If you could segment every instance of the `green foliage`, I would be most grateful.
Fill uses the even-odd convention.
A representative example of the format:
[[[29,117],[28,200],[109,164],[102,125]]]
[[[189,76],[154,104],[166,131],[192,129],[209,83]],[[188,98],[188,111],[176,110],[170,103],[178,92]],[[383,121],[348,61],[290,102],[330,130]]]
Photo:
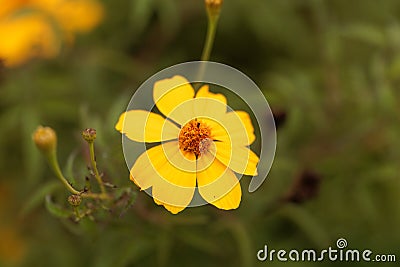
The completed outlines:
[[[45,204],[46,208],[49,212],[49,213],[58,218],[67,218],[71,216],[72,216],[72,212],[68,211],[69,210],[64,209],[52,201],[51,196],[49,195],[47,195],[45,199]]]

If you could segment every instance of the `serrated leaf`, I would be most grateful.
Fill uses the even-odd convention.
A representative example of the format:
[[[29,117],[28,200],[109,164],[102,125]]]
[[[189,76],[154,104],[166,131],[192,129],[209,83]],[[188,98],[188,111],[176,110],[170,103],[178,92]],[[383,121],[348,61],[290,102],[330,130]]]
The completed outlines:
[[[128,192],[129,196],[129,200],[128,200],[126,205],[125,208],[129,208],[130,207],[135,203],[137,196],[137,192],[130,189],[129,194]]]
[[[115,197],[113,198],[117,200],[121,198],[126,191],[126,188],[124,187],[120,188],[118,188],[114,190],[114,195]]]
[[[54,216],[58,218],[67,218],[71,216],[71,212],[64,209],[58,205],[53,202],[50,195],[46,195],[45,200],[45,205],[47,210]]]
[[[120,216],[122,216],[132,207],[136,200],[137,196],[137,192],[132,190],[131,188],[126,188],[124,193],[125,195],[126,196],[122,195],[121,198],[124,197],[126,198],[126,203],[123,207],[120,213]]]

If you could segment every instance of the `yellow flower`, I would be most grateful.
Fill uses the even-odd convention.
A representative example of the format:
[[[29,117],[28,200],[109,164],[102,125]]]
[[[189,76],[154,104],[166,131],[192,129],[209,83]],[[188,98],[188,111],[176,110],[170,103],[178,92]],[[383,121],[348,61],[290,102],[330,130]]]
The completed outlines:
[[[3,182],[0,182],[0,234],[1,238],[0,247],[0,266],[19,266],[28,252],[28,244],[21,234],[21,228],[18,222],[15,218],[17,218],[17,211],[19,211],[15,204],[18,201],[15,198],[17,192],[15,188]],[[0,181],[8,181],[3,178],[5,177],[0,177]]]
[[[87,32],[97,25],[101,20],[103,16],[103,10],[101,5],[93,0],[0,0],[0,34],[2,37],[0,44],[0,58],[4,60],[7,66],[17,66],[33,58],[50,58],[56,56],[59,52],[62,42],[69,42],[73,41],[74,33],[79,32]]]
[[[50,58],[55,56],[58,52],[59,48],[56,36],[52,27],[46,20],[44,15],[36,13],[32,13],[19,17],[12,17],[0,20],[0,35],[4,37],[0,43],[0,58],[4,60],[7,66],[17,66],[34,57]]]
[[[130,171],[130,178],[142,191],[151,187],[154,200],[158,205],[162,205],[173,214],[180,212],[191,203],[196,187],[199,193],[204,200],[220,209],[228,210],[237,208],[241,200],[241,189],[238,178],[234,172],[253,176],[257,174],[258,156],[247,147],[255,140],[254,130],[249,115],[243,111],[228,111],[226,96],[210,92],[207,85],[202,86],[197,93],[183,76],[175,76],[170,79],[162,80],[154,83],[153,98],[157,108],[166,118],[154,113],[142,110],[129,110],[121,115],[115,128],[133,141],[150,143],[159,142],[162,143],[147,150],[139,156]]]
[[[90,30],[96,26],[101,20],[103,15],[103,10],[101,5],[96,2],[92,0],[31,0],[33,5],[50,14],[56,19],[60,26],[67,32],[86,32]]]

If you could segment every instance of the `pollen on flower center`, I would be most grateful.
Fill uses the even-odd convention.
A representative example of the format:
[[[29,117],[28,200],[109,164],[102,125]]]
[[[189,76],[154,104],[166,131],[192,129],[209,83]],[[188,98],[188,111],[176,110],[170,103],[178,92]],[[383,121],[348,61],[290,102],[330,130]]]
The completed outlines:
[[[179,134],[179,147],[182,151],[189,152],[193,152],[197,157],[204,153],[209,147],[211,141],[210,136],[211,136],[210,127],[205,124],[205,123],[201,121],[196,118],[190,121],[183,126]]]

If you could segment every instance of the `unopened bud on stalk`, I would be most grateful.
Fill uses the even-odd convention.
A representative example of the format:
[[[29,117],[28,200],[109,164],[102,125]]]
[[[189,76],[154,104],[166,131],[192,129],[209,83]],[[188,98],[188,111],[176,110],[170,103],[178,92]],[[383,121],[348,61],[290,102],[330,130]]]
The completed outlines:
[[[89,128],[85,129],[82,133],[82,137],[88,142],[93,142],[96,138],[96,130],[92,128]]]
[[[55,132],[52,128],[39,126],[33,134],[32,138],[34,142],[40,151],[44,153],[49,153],[56,149],[57,143],[57,137]]]
[[[70,205],[74,206],[78,206],[80,205],[82,200],[81,196],[74,194],[75,195],[71,195],[68,197],[68,201]]]
[[[223,0],[205,0],[205,3],[208,15],[211,17],[218,17],[220,13],[221,8],[223,3]]]

